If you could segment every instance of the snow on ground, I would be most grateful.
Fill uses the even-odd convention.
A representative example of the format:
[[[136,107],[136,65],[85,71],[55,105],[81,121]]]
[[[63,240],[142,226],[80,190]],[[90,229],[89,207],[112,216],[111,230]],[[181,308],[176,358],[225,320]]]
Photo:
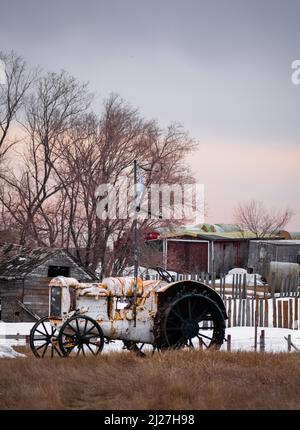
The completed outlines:
[[[246,269],[239,268],[235,268],[230,270],[229,271],[225,276],[225,283],[229,285],[235,283],[233,282],[237,282],[237,275],[246,275],[246,285],[249,286],[254,286],[255,284],[255,276],[256,278],[256,285],[258,286],[262,286],[266,285],[262,282],[262,278],[260,274],[249,274]],[[216,286],[220,284],[220,279],[216,279],[215,282]]]
[[[257,332],[257,343],[258,341],[257,351],[259,351],[259,338],[262,330],[265,330],[265,352],[288,352],[286,337],[287,338],[290,333],[292,343],[298,348],[300,349],[300,330],[295,330],[279,328],[258,327]],[[231,335],[231,351],[254,351],[255,327],[232,327],[226,329],[226,339],[229,334]],[[221,349],[226,351],[227,347],[227,344],[225,341]],[[291,351],[295,351],[293,347]]]
[[[32,327],[35,323],[12,323],[0,322],[0,345],[4,345],[3,344],[11,346],[21,346],[26,344],[26,340],[25,336],[29,336]],[[21,337],[19,339],[15,339],[12,337],[17,337]]]
[[[0,358],[13,358],[22,357],[26,357],[25,355],[17,352],[10,346],[6,345],[0,344]]]
[[[138,276],[146,277],[147,276],[154,277],[158,276],[158,272],[154,269],[141,266],[139,266],[138,269]],[[129,266],[129,267],[124,268],[122,276],[134,276],[134,266]],[[178,273],[170,270],[168,270],[168,273],[176,278],[177,274]]]
[[[258,327],[257,332],[258,336],[257,340],[258,344],[257,350],[259,351],[259,337],[262,329],[265,331],[265,352],[288,352],[286,337],[287,338],[290,333],[292,343],[298,348],[300,349],[300,330],[295,330],[279,328]],[[33,323],[6,323],[0,322],[0,358],[9,356],[10,357],[18,357],[23,355],[14,351],[11,347],[19,345],[25,345],[26,339],[24,338],[17,340],[10,338],[4,338],[4,335],[13,335],[18,333],[23,336],[27,335],[28,336]],[[254,351],[254,341],[255,331],[254,327],[232,327],[226,329],[225,336],[231,335],[231,351]],[[104,345],[103,353],[107,353],[120,351],[124,351],[123,346],[123,342],[117,340]],[[152,351],[152,346],[146,345],[143,350]],[[227,341],[222,346],[221,350],[227,350]]]
[[[300,349],[300,331],[296,330],[277,328],[258,327],[257,332],[257,351],[259,351],[259,338],[262,330],[265,330],[265,352],[288,352],[287,340],[286,339],[290,333],[292,343],[298,348]],[[225,337],[231,334],[231,351],[254,351],[255,327],[232,327],[226,329]],[[104,345],[103,353],[122,351],[123,345],[122,341],[115,341],[112,343]],[[143,351],[152,351],[152,346],[144,346]],[[221,348],[221,350],[227,351],[227,342],[225,341]],[[195,341],[194,345],[198,345]]]

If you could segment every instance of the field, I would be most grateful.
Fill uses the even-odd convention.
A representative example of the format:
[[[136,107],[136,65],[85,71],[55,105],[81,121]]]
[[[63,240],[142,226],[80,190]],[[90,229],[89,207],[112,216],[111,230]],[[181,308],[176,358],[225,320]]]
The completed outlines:
[[[183,350],[158,353],[141,358],[128,352],[104,354],[98,357],[59,358],[38,360],[29,354],[27,358],[7,359],[0,359],[0,409],[111,409],[115,410],[140,409],[156,409],[161,410],[184,409],[300,409],[300,353],[283,353],[275,354],[269,353],[206,351],[187,351]]]

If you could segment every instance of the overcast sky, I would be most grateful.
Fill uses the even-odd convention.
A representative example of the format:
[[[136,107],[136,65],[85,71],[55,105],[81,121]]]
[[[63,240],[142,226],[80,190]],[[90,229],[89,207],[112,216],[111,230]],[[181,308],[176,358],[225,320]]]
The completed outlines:
[[[24,57],[31,66],[39,65],[46,70],[57,71],[64,68],[79,79],[90,82],[90,88],[97,93],[97,107],[100,111],[101,101],[111,92],[117,92],[148,118],[156,118],[163,127],[173,121],[180,122],[200,142],[197,154],[189,161],[199,183],[204,183],[208,208],[207,222],[232,222],[233,208],[238,201],[254,198],[264,201],[267,206],[277,207],[289,205],[296,213],[289,227],[300,230],[300,175],[299,171],[300,153],[300,85],[293,85],[291,79],[291,63],[300,57],[300,0],[262,0],[258,1],[230,0],[210,1],[192,0],[108,0],[58,0],[0,0],[0,50],[13,49]]]

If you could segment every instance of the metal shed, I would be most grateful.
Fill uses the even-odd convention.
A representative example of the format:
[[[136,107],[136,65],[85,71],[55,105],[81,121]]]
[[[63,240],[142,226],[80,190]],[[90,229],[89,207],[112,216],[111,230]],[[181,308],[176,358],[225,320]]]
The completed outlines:
[[[164,267],[180,273],[188,273],[213,272],[217,274],[226,273],[233,267],[246,267],[248,260],[249,241],[254,236],[248,232],[232,231],[203,231],[203,229],[189,228],[181,231],[161,233],[159,237],[155,240],[148,240],[147,242],[152,245],[157,244],[157,249],[161,250],[163,255],[162,259]]]
[[[300,264],[300,240],[255,240],[250,242],[249,250],[248,267],[250,269],[266,278],[269,274],[270,266],[270,262],[283,262],[296,263]]]

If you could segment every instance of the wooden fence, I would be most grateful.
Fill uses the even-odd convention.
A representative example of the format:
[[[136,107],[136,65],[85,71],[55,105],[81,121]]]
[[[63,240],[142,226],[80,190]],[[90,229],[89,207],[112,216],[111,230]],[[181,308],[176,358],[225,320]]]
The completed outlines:
[[[184,280],[196,280],[205,283],[217,291],[221,296],[224,299],[229,296],[236,299],[245,299],[249,297],[255,298],[258,297],[268,298],[281,297],[300,297],[300,276],[285,275],[281,275],[280,280],[276,279],[276,274],[272,274],[270,284],[265,284],[261,285],[258,281],[257,275],[253,275],[253,280],[250,285],[247,282],[247,274],[236,274],[232,275],[232,282],[227,282],[225,273],[217,277],[216,273],[207,273],[203,272],[199,274],[175,274],[175,281]],[[144,275],[143,279],[159,279],[159,275]],[[280,288],[276,288],[274,287],[279,284]]]
[[[300,329],[300,276],[282,275],[279,280],[275,279],[276,275],[272,274],[270,284],[261,285],[258,281],[257,275],[253,275],[251,285],[247,282],[247,278],[246,274],[238,274],[232,275],[232,281],[230,284],[223,273],[218,278],[215,273],[202,273],[198,274],[177,274],[174,280],[197,280],[205,283],[218,292],[221,296],[225,305],[228,317],[226,323],[227,327],[242,326],[252,326],[281,328]],[[159,279],[159,275],[143,277],[145,279]]]
[[[299,313],[300,309],[300,298],[296,297],[276,298],[264,298],[254,297],[243,299],[238,299],[230,297],[225,297],[224,302],[228,317],[226,324],[227,327],[242,326],[252,326],[281,328],[298,329],[300,328],[300,317]]]

